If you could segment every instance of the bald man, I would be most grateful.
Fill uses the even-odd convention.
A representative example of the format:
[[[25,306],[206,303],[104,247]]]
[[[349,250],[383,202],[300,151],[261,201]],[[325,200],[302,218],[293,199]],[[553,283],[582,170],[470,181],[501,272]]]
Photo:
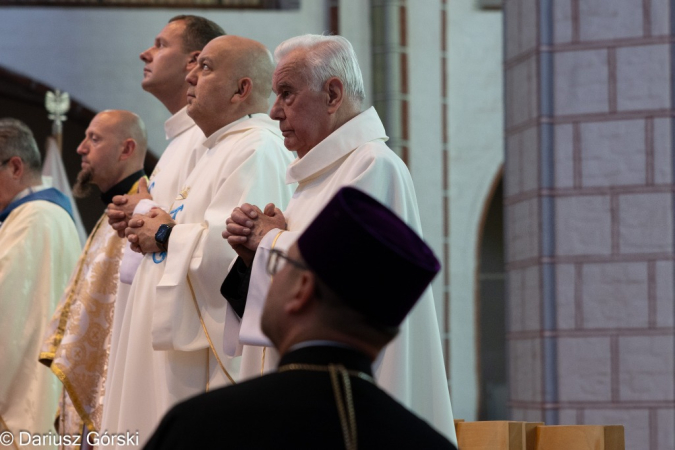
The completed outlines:
[[[108,350],[117,291],[118,270],[125,242],[106,222],[107,216],[103,214],[89,237],[68,285],[53,316],[40,353],[40,360],[63,382],[64,392],[59,401],[59,432],[66,436],[74,436],[83,431],[83,424],[98,432],[101,426],[102,404],[108,359]],[[103,205],[109,204],[113,196],[137,191],[140,179],[145,183],[143,167],[147,145],[145,126],[138,116],[128,111],[110,110],[97,114],[87,128],[84,139],[76,150],[82,159],[82,168],[73,191],[77,197],[89,195],[92,184],[100,188]]]
[[[205,151],[175,197],[169,213],[152,208],[147,215],[133,215],[126,232],[132,249],[145,254],[134,279],[123,320],[115,368],[106,385],[110,398],[118,399],[115,406],[116,426],[107,430],[110,434],[138,431],[141,445],[147,440],[165,412],[177,402],[215,387],[234,383],[238,375],[238,359],[226,356],[221,348],[225,332],[238,333],[238,318],[219,294],[222,271],[226,271],[236,254],[221,237],[226,221],[234,207],[244,202],[273,198],[285,205],[290,200],[291,188],[285,184],[285,169],[291,159],[277,126],[266,114],[274,65],[269,51],[258,42],[235,36],[224,36],[215,39],[205,46],[194,69],[188,74],[187,112],[206,136]]]

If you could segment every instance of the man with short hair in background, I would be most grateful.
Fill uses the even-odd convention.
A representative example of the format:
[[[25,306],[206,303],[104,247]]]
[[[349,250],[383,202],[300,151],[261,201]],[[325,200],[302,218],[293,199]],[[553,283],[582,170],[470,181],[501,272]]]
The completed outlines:
[[[40,355],[40,362],[48,366],[63,384],[64,392],[59,403],[58,432],[63,436],[75,436],[84,431],[83,425],[94,431],[100,431],[103,406],[103,399],[110,338],[114,316],[120,264],[126,240],[107,224],[107,217],[104,213],[94,227],[47,331]],[[146,127],[138,115],[122,110],[108,110],[97,114],[87,128],[84,139],[76,150],[82,159],[82,167],[74,187],[74,196],[83,197],[90,193],[92,184],[99,187],[104,207],[108,205],[114,196],[137,192],[139,182],[145,175],[143,168],[147,146]],[[64,445],[63,448],[78,448],[78,445]]]
[[[265,345],[269,342],[260,330],[260,314],[271,279],[265,270],[270,249],[288,249],[334,194],[343,186],[356,186],[389,207],[421,236],[422,230],[414,187],[409,171],[401,159],[384,144],[388,138],[376,111],[371,107],[362,112],[362,104],[365,96],[361,71],[351,43],[341,36],[306,35],[288,39],[275,49],[277,64],[273,80],[273,88],[277,97],[269,115],[278,122],[287,148],[297,152],[298,157],[287,169],[287,183],[299,183],[291,201],[283,213],[271,203],[263,211],[257,206],[246,204],[234,210],[223,235],[240,256],[223,285],[223,293],[243,314],[241,340],[246,344]],[[401,325],[400,333],[383,351],[373,366],[379,384],[391,395],[435,427],[452,441],[456,439],[433,294],[430,288],[425,291],[416,307]],[[265,368],[274,366],[273,352],[245,346],[241,365],[242,377],[258,374],[264,359]],[[251,267],[248,293],[240,287],[246,284],[247,266]]]
[[[156,37],[153,45],[139,55],[144,64],[142,88],[156,97],[172,115],[165,123],[165,131],[169,145],[162,154],[147,183],[141,179],[137,194],[116,196],[108,207],[109,222],[122,238],[130,219],[139,203],[144,200],[138,210],[145,213],[153,206],[169,211],[178,191],[204,151],[202,144],[205,138],[201,130],[187,114],[187,93],[189,85],[185,79],[188,73],[196,66],[199,55],[204,46],[214,38],[225,34],[222,28],[206,18],[192,15],[180,15],[172,18]],[[120,280],[117,293],[116,310],[111,339],[107,381],[112,379],[116,364],[118,343],[121,337],[119,331],[125,319],[126,306],[130,288],[140,261],[140,255],[127,250],[120,266]],[[118,429],[118,413],[120,406],[120,398],[106,394],[111,391],[106,387],[102,425],[102,429]],[[158,251],[154,259],[160,263],[166,255]]]
[[[171,214],[155,207],[147,215],[133,215],[126,232],[133,250],[142,252],[144,256],[131,288],[113,378],[107,388],[110,395],[119,399],[118,426],[107,432],[116,433],[138,430],[141,444],[147,440],[165,412],[177,402],[216,387],[234,383],[238,376],[238,359],[226,357],[222,351],[223,333],[227,333],[229,321],[239,321],[219,294],[220,276],[236,255],[221,237],[225,222],[234,207],[244,202],[273,198],[282,205],[289,201],[292,189],[284,183],[285,168],[291,159],[276,125],[267,114],[274,65],[269,51],[259,42],[235,36],[221,36],[209,42],[200,54],[197,65],[188,76],[188,113],[205,134],[205,152],[174,197]]]
[[[48,188],[42,184],[40,154],[32,133],[26,125],[15,119],[0,119],[0,360],[3,364],[0,379],[0,432],[10,431],[18,444],[20,438],[19,430],[42,435],[51,431],[58,400],[58,380],[37,361],[44,332],[80,253],[80,243],[72,215],[72,208],[66,196],[54,188]]]

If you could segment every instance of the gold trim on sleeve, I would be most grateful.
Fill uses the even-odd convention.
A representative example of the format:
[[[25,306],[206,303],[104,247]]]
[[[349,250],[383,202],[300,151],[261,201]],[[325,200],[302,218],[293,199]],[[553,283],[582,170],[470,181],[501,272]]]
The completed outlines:
[[[273,240],[271,247],[272,251],[275,248],[277,241],[282,233],[286,231],[287,230],[280,230],[277,234]]]

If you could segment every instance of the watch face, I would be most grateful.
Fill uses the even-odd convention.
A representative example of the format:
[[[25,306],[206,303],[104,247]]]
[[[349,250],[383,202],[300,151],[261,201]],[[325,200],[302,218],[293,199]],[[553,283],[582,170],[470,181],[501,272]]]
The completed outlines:
[[[164,224],[159,226],[159,228],[155,236],[155,240],[159,243],[166,243],[166,242],[168,238],[170,229],[171,229],[168,225]]]

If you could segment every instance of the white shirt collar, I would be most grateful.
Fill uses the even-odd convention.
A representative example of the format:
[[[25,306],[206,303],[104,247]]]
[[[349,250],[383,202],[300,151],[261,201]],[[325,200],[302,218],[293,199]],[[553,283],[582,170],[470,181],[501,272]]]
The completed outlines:
[[[375,109],[371,107],[344,124],[309,151],[304,157],[295,159],[289,166],[287,170],[286,183],[290,184],[308,179],[342,158],[364,143],[378,139],[384,141],[388,139],[382,123]]]
[[[190,128],[195,125],[193,119],[188,116],[187,111],[187,105],[164,122],[164,127],[165,131],[166,139],[170,140],[174,138]]]
[[[203,143],[203,146],[209,149],[213,148],[227,135],[233,132],[245,130],[255,126],[260,126],[269,128],[279,134],[278,127],[269,117],[267,114],[261,113],[256,113],[254,114],[248,114],[224,126],[210,135]]]

